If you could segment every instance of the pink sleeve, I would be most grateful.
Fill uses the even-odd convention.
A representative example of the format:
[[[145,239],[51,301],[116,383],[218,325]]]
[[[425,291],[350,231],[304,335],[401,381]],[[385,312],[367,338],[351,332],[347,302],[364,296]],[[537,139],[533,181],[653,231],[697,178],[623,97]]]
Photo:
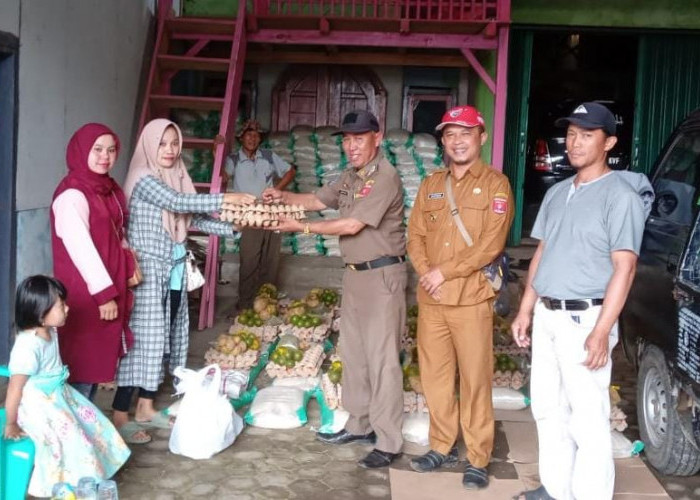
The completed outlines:
[[[55,220],[55,228],[57,236],[63,241],[66,250],[81,276],[86,283],[90,294],[95,295],[113,285],[112,281],[94,245],[89,229],[89,206],[86,198],[79,190],[69,189],[62,193],[53,201],[52,208]]]

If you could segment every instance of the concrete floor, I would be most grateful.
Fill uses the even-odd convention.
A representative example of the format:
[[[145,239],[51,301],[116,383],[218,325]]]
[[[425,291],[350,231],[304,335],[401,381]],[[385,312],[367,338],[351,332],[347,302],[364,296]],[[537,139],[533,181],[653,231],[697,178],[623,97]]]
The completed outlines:
[[[256,499],[295,498],[311,500],[332,499],[391,499],[389,470],[366,471],[355,465],[372,447],[367,445],[328,446],[315,441],[312,430],[319,425],[320,415],[317,403],[312,399],[308,406],[309,424],[301,428],[281,431],[247,427],[232,446],[209,460],[197,461],[168,452],[169,431],[161,430],[153,433],[154,439],[148,445],[134,445],[132,458],[116,477],[121,499],[178,499],[204,497],[216,499]],[[321,258],[285,257],[281,274],[281,288],[294,297],[314,286],[332,286],[339,288],[342,271],[338,261]],[[191,342],[188,364],[192,367],[202,366],[204,352],[218,333],[227,330],[230,322],[226,317],[232,312],[236,301],[235,280],[237,265],[234,259],[227,259],[222,269],[222,277],[231,279],[232,284],[219,286],[216,325],[211,329],[196,331],[197,311],[193,303]],[[622,408],[628,416],[630,427],[625,434],[631,439],[638,439],[634,407],[636,390],[635,374],[617,349],[615,355],[616,362],[612,382],[621,386]],[[692,478],[658,478],[670,496],[677,500],[700,499],[700,475]],[[506,461],[507,449],[502,429],[498,423],[494,460],[489,469],[494,478],[518,478],[515,469]],[[521,276],[534,248],[526,243],[511,252],[516,264],[514,271]],[[96,403],[108,414],[113,392],[99,390]],[[157,407],[164,407],[171,403],[171,386],[165,383],[158,396]],[[409,456],[405,455],[393,466],[407,471]],[[258,385],[267,385],[264,371]],[[464,498],[475,498],[465,491]]]

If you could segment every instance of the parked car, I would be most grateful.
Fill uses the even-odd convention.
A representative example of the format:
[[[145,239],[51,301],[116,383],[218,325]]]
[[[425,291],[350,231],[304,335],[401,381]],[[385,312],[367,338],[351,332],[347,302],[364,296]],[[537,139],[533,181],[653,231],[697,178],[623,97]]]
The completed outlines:
[[[560,181],[575,174],[575,169],[570,165],[566,150],[566,128],[554,127],[554,123],[557,118],[569,115],[581,102],[570,100],[566,100],[555,104],[543,112],[533,125],[535,129],[534,138],[529,145],[525,181],[525,192],[530,200],[541,201],[545,193],[551,186]],[[625,170],[629,168],[630,161],[631,130],[633,111],[632,106],[622,104],[609,100],[596,100],[611,110],[616,117],[618,142],[608,155],[608,163],[612,169]]]
[[[641,437],[649,463],[662,473],[670,475],[692,475],[700,471],[700,222],[698,206],[700,190],[700,109],[684,120],[671,136],[656,162],[652,179],[656,197],[646,225],[635,279],[620,321],[622,343],[628,358],[637,368],[637,412]]]

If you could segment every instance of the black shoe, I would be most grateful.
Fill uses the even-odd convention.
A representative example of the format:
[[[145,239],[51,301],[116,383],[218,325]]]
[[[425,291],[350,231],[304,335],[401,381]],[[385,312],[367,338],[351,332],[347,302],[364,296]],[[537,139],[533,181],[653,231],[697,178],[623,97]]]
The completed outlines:
[[[376,441],[376,436],[374,432],[363,435],[356,435],[349,433],[347,430],[343,429],[335,433],[316,433],[316,439],[324,443],[331,444],[345,444],[353,442],[358,442],[374,444]]]
[[[468,462],[463,477],[462,484],[467,489],[473,490],[486,488],[489,483],[488,473],[486,468],[475,467]]]
[[[455,466],[458,461],[458,452],[457,447],[453,447],[450,451],[448,455],[444,455],[432,449],[425,454],[411,460],[409,464],[412,469],[417,472],[429,472],[444,467],[450,468]]]
[[[385,467],[391,464],[394,460],[402,455],[401,453],[394,453],[386,452],[376,449],[374,449],[364,458],[357,462],[359,466],[367,469],[371,469]]]

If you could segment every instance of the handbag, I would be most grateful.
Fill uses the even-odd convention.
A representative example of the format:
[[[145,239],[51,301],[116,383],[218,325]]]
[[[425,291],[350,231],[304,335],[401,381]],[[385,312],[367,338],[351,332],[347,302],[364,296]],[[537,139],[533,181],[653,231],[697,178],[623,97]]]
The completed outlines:
[[[135,250],[131,248],[125,248],[128,254],[133,261],[134,266],[134,270],[132,276],[128,278],[127,282],[127,286],[130,288],[136,287],[138,285],[143,282],[143,275],[139,265],[137,256]]]
[[[482,272],[496,294],[500,292],[507,286],[507,270],[508,258],[505,252],[501,252],[493,261],[482,268]],[[470,247],[474,244],[472,239],[465,227],[461,219],[455,202],[451,184],[449,178],[449,174],[446,177],[446,190],[447,198],[455,224],[467,245]]]
[[[133,272],[131,276],[127,279],[127,287],[132,288],[137,286],[143,282],[143,276],[138,260],[136,252],[133,248],[127,247],[123,249],[127,255],[127,259],[131,259],[133,263]],[[120,242],[122,239],[118,231],[112,220],[112,226]],[[128,263],[127,268],[128,270]]]
[[[185,261],[185,266],[187,281],[187,291],[190,292],[199,289],[204,285],[205,281],[204,277],[197,265],[193,252],[188,249]]]
[[[169,441],[170,452],[196,459],[207,459],[231,445],[243,428],[243,420],[234,410],[228,399],[221,392],[221,369],[216,363],[197,371],[177,367],[174,374],[181,380],[176,391],[184,393]]]

